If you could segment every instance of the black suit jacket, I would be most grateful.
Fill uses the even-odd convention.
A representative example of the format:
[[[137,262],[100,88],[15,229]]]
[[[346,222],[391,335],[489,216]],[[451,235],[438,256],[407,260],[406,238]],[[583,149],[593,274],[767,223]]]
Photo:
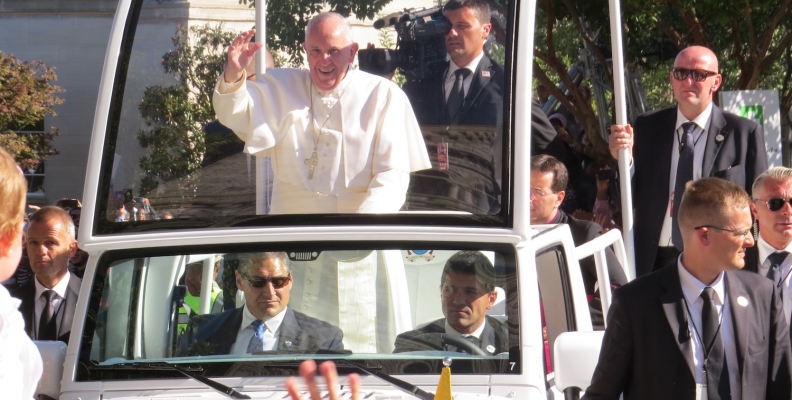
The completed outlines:
[[[243,308],[240,307],[217,314],[210,314],[198,315],[192,318],[185,333],[180,339],[178,353],[182,356],[199,356],[228,354],[232,352],[242,322]],[[343,350],[343,334],[340,329],[328,323],[287,308],[284,318],[280,327],[277,349],[282,351],[293,350],[315,351],[319,349],[326,349]]]
[[[758,242],[755,245],[746,249],[745,255],[744,259],[745,263],[743,270],[750,271],[758,273],[758,268],[760,263],[759,259],[758,248]]]
[[[656,257],[659,238],[669,199],[668,190],[670,184],[671,154],[677,142],[675,127],[677,108],[671,107],[639,116],[633,125],[635,134],[633,153],[634,172],[632,183],[635,224],[635,248],[636,270],[638,277],[651,272]],[[762,128],[754,122],[723,111],[713,104],[702,168],[702,177],[720,177],[743,187],[750,195],[753,182],[758,175],[767,170],[768,164]]]
[[[464,100],[461,111],[454,116],[450,116],[447,111],[443,81],[450,62],[443,64],[439,68],[435,68],[426,79],[406,83],[403,88],[411,103],[418,122],[423,125],[447,125],[452,124],[501,126],[503,109],[503,94],[504,72],[503,67],[493,62],[486,55],[482,58],[473,74],[471,83]]]
[[[406,83],[402,88],[410,101],[418,122],[422,127],[427,149],[433,164],[433,169],[415,172],[411,176],[407,208],[411,210],[435,210],[439,208],[481,214],[497,213],[500,208],[499,198],[500,188],[497,182],[501,174],[503,141],[502,137],[504,72],[502,66],[492,62],[485,54],[471,76],[471,83],[466,93],[461,110],[454,116],[448,114],[444,92],[444,77],[450,62],[441,64],[434,68],[425,79]],[[448,142],[449,170],[439,170],[437,158],[438,142]],[[448,131],[449,126],[455,128]]]
[[[508,351],[509,344],[508,337],[508,331],[506,325],[495,318],[490,316],[486,316],[486,325],[479,339],[481,344],[480,348],[485,351],[493,355]],[[395,341],[395,346],[394,353],[422,350],[426,350],[426,348],[413,342],[412,339],[420,335],[435,333],[445,333],[445,319],[441,318],[415,330],[405,332],[398,335]],[[456,348],[454,348],[449,351],[456,351]]]
[[[584,399],[617,399],[624,391],[624,399],[693,400],[695,396],[691,335],[688,325],[683,294],[677,268],[672,266],[637,279],[615,290],[598,364]],[[742,399],[790,399],[792,395],[792,366],[787,324],[783,315],[783,307],[772,282],[754,273],[739,270],[726,272],[725,278],[726,292],[731,314],[741,381]],[[747,300],[747,305],[740,305],[737,300],[740,296]]]
[[[58,340],[68,344],[81,284],[81,279],[69,271],[70,278],[64,301],[56,312],[63,313],[56,333]],[[38,320],[35,315],[35,276],[25,284],[10,291],[11,296],[21,300],[19,310],[23,317],[25,322],[25,329],[27,333],[32,340],[36,340],[37,332]]]

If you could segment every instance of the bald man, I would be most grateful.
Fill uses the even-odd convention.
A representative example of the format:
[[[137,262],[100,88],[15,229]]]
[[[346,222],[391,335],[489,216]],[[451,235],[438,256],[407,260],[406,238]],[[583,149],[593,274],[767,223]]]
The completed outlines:
[[[686,182],[704,177],[718,177],[735,183],[750,193],[755,178],[767,169],[768,165],[762,128],[754,122],[723,111],[712,102],[715,93],[721,86],[722,78],[718,71],[718,59],[710,49],[699,46],[692,46],[680,51],[668,76],[678,105],[644,114],[636,118],[634,126],[612,126],[609,145],[612,156],[618,158],[618,150],[625,147],[632,156],[631,167],[635,216],[635,238],[636,272],[640,276],[674,263],[683,247],[679,226],[674,215],[678,208],[673,201],[681,198]]]

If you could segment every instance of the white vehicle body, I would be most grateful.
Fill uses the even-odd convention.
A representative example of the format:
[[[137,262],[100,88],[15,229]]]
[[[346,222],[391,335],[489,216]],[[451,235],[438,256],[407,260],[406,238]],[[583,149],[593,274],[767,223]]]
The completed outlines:
[[[104,284],[104,290],[127,290],[120,282],[106,276],[105,284],[97,279],[111,267],[138,262],[139,275],[147,284],[130,307],[135,313],[107,315],[108,321],[124,321],[134,342],[125,344],[126,359],[101,359],[98,366],[161,359],[144,355],[157,351],[159,328],[166,329],[167,310],[154,301],[172,301],[173,295],[169,288],[175,287],[188,259],[205,259],[203,277],[208,276],[215,256],[262,247],[273,250],[281,246],[325,247],[327,252],[358,249],[365,251],[394,250],[404,252],[411,248],[461,249],[474,247],[486,254],[500,252],[513,263],[519,293],[508,303],[501,298],[503,315],[519,321],[519,340],[516,361],[508,360],[514,372],[452,374],[454,399],[544,399],[563,396],[555,384],[563,379],[563,388],[583,385],[597,354],[586,355],[589,367],[571,366],[549,353],[564,332],[592,332],[592,325],[578,259],[593,253],[596,257],[600,282],[608,282],[601,251],[613,242],[623,266],[628,264],[617,230],[598,243],[576,250],[567,226],[530,226],[528,214],[531,94],[535,0],[517,2],[515,20],[520,29],[513,34],[520,47],[513,47],[513,70],[512,143],[511,206],[501,227],[406,223],[310,224],[184,229],[105,233],[98,211],[107,212],[99,189],[112,162],[106,158],[107,128],[113,123],[111,110],[122,45],[132,11],[134,0],[120,0],[110,37],[96,113],[83,202],[83,222],[79,234],[80,247],[90,255],[72,329],[72,339],[64,353],[62,344],[38,343],[45,358],[45,371],[38,393],[65,400],[114,399],[165,399],[186,398],[223,399],[228,397],[200,382],[169,373],[160,378],[85,379],[85,337],[96,333],[87,321],[95,325],[97,288]],[[284,375],[261,376],[210,376],[214,380],[257,399],[284,399]],[[362,374],[364,399],[416,399],[377,377]],[[440,373],[397,373],[392,375],[428,391],[435,391]],[[413,316],[424,307],[423,292],[410,282],[409,288],[421,298],[412,302],[404,314]],[[400,266],[394,270],[408,281],[436,287],[436,282],[425,283],[415,272]],[[597,334],[586,336],[587,349],[597,349]],[[209,296],[201,296],[200,314],[209,312]],[[542,326],[547,326],[548,348],[543,341]],[[607,310],[610,294],[603,296],[603,310]],[[547,371],[546,356],[556,372]],[[203,279],[203,288],[210,288],[211,280]],[[437,316],[438,306],[427,310]],[[110,310],[118,304],[98,306]],[[348,383],[342,376],[341,387]]]

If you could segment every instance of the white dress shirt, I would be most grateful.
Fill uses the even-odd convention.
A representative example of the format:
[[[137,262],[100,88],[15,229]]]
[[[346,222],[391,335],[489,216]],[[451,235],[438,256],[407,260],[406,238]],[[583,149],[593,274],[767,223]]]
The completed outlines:
[[[466,68],[471,72],[463,81],[463,98],[466,96],[470,87],[478,65],[483,57],[485,52],[482,51],[478,56],[473,59],[470,63],[464,66],[457,66],[453,60],[450,60],[445,76],[444,83],[444,95],[446,102],[450,94],[453,90],[456,78],[455,71],[462,68]]]
[[[0,388],[2,388],[2,399],[32,399],[43,371],[42,359],[38,350],[25,331],[25,323],[22,315],[18,310],[21,300],[11,297],[5,286],[0,286]]]
[[[672,239],[672,227],[671,216],[673,208],[674,194],[677,168],[679,160],[679,143],[683,135],[682,124],[688,122],[693,122],[697,125],[693,133],[694,149],[693,176],[693,180],[702,178],[702,166],[712,111],[712,104],[710,104],[702,113],[692,120],[688,120],[677,108],[677,119],[675,125],[676,129],[674,133],[674,144],[672,148],[670,175],[668,194],[668,204],[660,234],[659,243],[660,246],[669,247],[673,246]]]
[[[790,289],[790,268],[792,268],[792,257],[788,256],[781,264],[778,272],[782,278],[779,289],[783,302],[784,314],[789,325],[792,315],[792,292]],[[766,242],[761,236],[761,232],[757,241],[758,255],[761,262],[757,269],[759,274],[766,276],[771,265],[767,257],[777,251],[786,251],[792,253],[792,242],[783,249],[776,249]]]
[[[695,380],[697,384],[705,385],[703,369],[704,355],[701,335],[703,335],[702,310],[704,303],[700,296],[703,291],[707,286],[689,273],[682,263],[682,256],[680,256],[677,264],[681,287],[687,304],[689,330],[691,338],[695,376]],[[735,338],[729,304],[727,297],[724,273],[721,273],[711,285],[716,295],[714,301],[720,320],[720,337],[723,343],[725,356],[728,366],[728,370],[732,400],[741,400],[741,380],[738,365]],[[702,388],[703,399],[707,399],[706,387]]]
[[[446,334],[454,335],[462,337],[467,337],[472,336],[478,339],[481,339],[481,336],[485,328],[487,322],[485,318],[482,324],[473,332],[469,334],[463,334],[454,329],[448,322],[447,319],[444,321],[445,331]]]
[[[256,332],[251,324],[257,319],[249,310],[246,304],[243,308],[243,316],[239,331],[234,345],[232,350],[232,354],[246,354],[249,343]],[[287,308],[285,308],[278,314],[263,321],[266,327],[264,332],[263,351],[271,351],[277,349],[280,333],[279,329],[283,321]]]
[[[61,309],[65,301],[66,292],[67,292],[71,275],[68,271],[64,278],[52,288],[56,295],[52,299],[51,303],[56,317],[56,326],[59,328],[63,317]],[[34,281],[35,285],[35,313],[33,321],[33,334],[37,337],[39,329],[38,325],[43,311],[46,305],[46,300],[43,296],[43,294],[47,289],[35,277]],[[57,334],[60,335],[59,329],[56,329]]]
[[[234,83],[226,83],[222,75],[215,88],[213,103],[219,121],[232,130],[245,142],[245,151],[253,155],[270,157],[275,180],[273,184],[270,214],[341,213],[376,213],[397,212],[405,202],[410,172],[432,168],[421,131],[406,95],[393,82],[350,68],[339,86],[330,92],[322,92],[313,85],[309,71],[293,69],[272,69],[258,81],[241,80]],[[304,161],[311,159],[315,150],[318,160],[312,179],[308,179],[309,167]]]

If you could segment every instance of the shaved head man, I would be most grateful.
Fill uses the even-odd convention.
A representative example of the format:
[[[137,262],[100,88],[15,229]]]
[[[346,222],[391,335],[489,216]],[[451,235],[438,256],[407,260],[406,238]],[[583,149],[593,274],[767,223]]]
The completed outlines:
[[[723,81],[716,54],[705,46],[691,46],[679,52],[668,75],[677,105],[672,107],[643,114],[636,119],[634,125],[612,125],[609,145],[612,156],[618,158],[619,149],[627,149],[632,163],[633,201],[635,208],[635,238],[636,272],[640,276],[674,263],[684,246],[676,215],[687,182],[704,177],[718,177],[736,184],[751,194],[752,183],[768,166],[763,130],[757,123],[723,111],[712,101]]]

